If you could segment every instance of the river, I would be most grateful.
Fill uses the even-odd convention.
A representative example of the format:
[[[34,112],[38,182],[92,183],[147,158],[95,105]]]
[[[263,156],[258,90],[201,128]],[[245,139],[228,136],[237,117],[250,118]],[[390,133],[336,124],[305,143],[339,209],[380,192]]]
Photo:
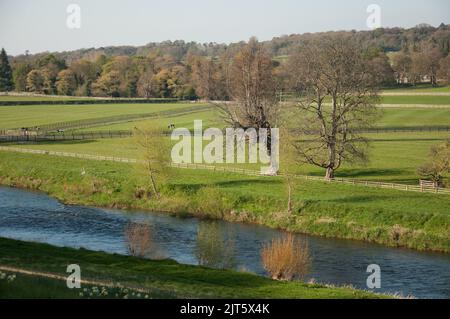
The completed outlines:
[[[158,254],[185,264],[198,264],[199,240],[211,238],[222,240],[226,258],[233,261],[229,267],[264,274],[260,254],[261,247],[275,238],[282,236],[284,232],[260,226],[223,222],[213,222],[203,221],[196,218],[179,218],[160,213],[134,212],[66,205],[44,194],[5,187],[0,187],[0,237],[47,243],[54,245],[123,254],[127,254],[124,228],[131,223],[148,223],[152,230],[153,240],[157,246]],[[355,241],[330,239],[301,235],[297,235],[300,240],[307,241],[312,259],[311,268],[307,280],[313,279],[318,282],[339,285],[352,285],[357,288],[366,289],[367,268],[371,263],[381,266],[381,288],[375,292],[399,293],[405,296],[411,295],[418,298],[450,298],[450,255],[392,248]],[[198,236],[204,234],[211,236]]]

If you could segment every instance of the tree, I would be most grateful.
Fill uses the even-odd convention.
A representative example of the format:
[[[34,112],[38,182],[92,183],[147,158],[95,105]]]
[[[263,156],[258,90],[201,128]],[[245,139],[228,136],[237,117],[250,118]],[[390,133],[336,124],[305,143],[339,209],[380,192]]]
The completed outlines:
[[[63,95],[73,95],[77,87],[77,85],[75,75],[70,69],[59,71],[56,84],[56,86],[58,94]]]
[[[279,104],[276,92],[276,84],[273,73],[272,59],[263,46],[256,39],[252,38],[248,43],[240,49],[233,59],[229,76],[229,95],[231,98],[231,103],[217,105],[225,112],[227,122],[235,128],[253,128],[259,131],[259,129],[267,129],[269,136],[268,135],[267,151],[271,155],[270,130],[276,126],[276,120],[279,112]]]
[[[197,95],[202,98],[206,100],[215,100],[219,99],[224,96],[220,90],[220,83],[222,79],[220,72],[219,64],[215,62],[209,58],[197,56],[191,56],[190,59],[189,64],[191,68],[191,80],[194,86]]]
[[[412,63],[410,72],[413,84],[423,81],[424,77],[428,77],[430,82],[433,86],[437,86],[437,75],[439,68],[439,63],[442,56],[440,51],[436,48],[428,48],[420,52],[416,52],[412,54]]]
[[[28,73],[32,70],[31,66],[27,63],[23,62],[24,63],[18,63],[14,66],[13,75],[14,84],[15,90],[19,92],[23,92],[27,90],[27,77]]]
[[[392,66],[395,72],[397,83],[398,84],[402,84],[406,83],[407,80],[410,80],[409,77],[412,64],[412,60],[409,54],[407,54],[403,52],[399,52],[394,55],[393,60],[393,66]]]
[[[148,98],[152,97],[155,93],[155,74],[150,70],[148,70],[141,74],[137,83],[138,96]]]
[[[448,84],[450,84],[450,55],[446,56],[448,57],[442,59],[440,62],[440,67],[438,72],[438,76],[442,78]]]
[[[91,87],[92,83],[96,81],[99,76],[101,72],[100,66],[95,63],[88,61],[84,60],[80,60],[72,63],[69,68],[73,72],[75,79],[77,87],[75,91],[75,95],[80,96],[91,96]]]
[[[118,71],[111,71],[104,74],[100,77],[92,84],[92,88],[95,95],[99,96],[120,97],[120,75]]]
[[[424,178],[429,178],[439,186],[443,186],[443,179],[444,175],[448,172],[449,168],[450,152],[450,144],[447,140],[447,142],[432,146],[430,150],[429,157],[428,161],[419,167],[417,171],[420,176]]]
[[[375,103],[378,98],[377,87],[379,80],[373,71],[369,60],[365,59],[362,51],[354,41],[347,37],[334,37],[309,45],[291,57],[287,66],[291,70],[292,78],[292,85],[299,95],[298,109],[301,113],[296,128],[300,134],[305,134],[305,141],[296,143],[296,149],[300,158],[304,162],[326,169],[326,179],[334,178],[335,170],[341,167],[344,161],[350,162],[367,160],[366,146],[368,141],[357,132],[363,128],[369,127],[374,122],[377,113]]]
[[[26,81],[27,85],[26,86],[27,91],[38,93],[43,93],[44,83],[44,74],[39,70],[34,69],[28,73]]]
[[[134,135],[136,141],[141,151],[142,166],[148,177],[150,182],[153,195],[160,199],[160,194],[158,184],[170,175],[170,171],[171,157],[170,159],[171,149],[170,144],[167,138],[163,134],[163,128],[147,127],[143,127],[141,128],[135,128]]]
[[[13,90],[13,75],[11,67],[8,60],[8,57],[3,47],[0,54],[0,91],[5,91],[7,92]]]

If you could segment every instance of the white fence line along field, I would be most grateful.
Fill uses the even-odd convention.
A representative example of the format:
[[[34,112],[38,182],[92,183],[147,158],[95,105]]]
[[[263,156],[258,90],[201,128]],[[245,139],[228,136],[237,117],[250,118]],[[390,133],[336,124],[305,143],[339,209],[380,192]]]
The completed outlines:
[[[444,188],[425,188],[418,185],[413,185],[390,183],[369,181],[341,178],[335,178],[331,180],[326,180],[322,177],[296,174],[290,174],[291,177],[313,181],[354,185],[404,191],[409,191],[427,193],[441,194],[450,195],[450,189]],[[96,155],[54,151],[20,148],[14,147],[0,146],[0,151],[15,152],[54,156],[75,158],[100,161],[107,161],[123,163],[138,163],[143,162],[136,159]],[[229,167],[198,164],[178,164],[172,163],[171,166],[175,168],[184,169],[194,169],[208,170],[216,172],[226,172],[240,174],[250,176],[274,177],[267,175],[263,175],[257,170],[253,170]],[[276,176],[281,177],[286,175],[282,173]]]

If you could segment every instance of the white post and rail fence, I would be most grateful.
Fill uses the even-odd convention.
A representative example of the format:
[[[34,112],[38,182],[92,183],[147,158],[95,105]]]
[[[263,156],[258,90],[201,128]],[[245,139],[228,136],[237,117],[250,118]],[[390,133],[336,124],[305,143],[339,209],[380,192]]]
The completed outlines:
[[[335,178],[330,180],[326,180],[322,177],[305,175],[291,174],[291,177],[314,181],[336,183],[355,185],[395,190],[428,193],[443,194],[450,195],[450,189],[438,187],[436,183],[428,181],[421,180],[419,185],[413,185],[382,182],[358,180],[357,179]],[[25,153],[74,158],[101,161],[108,161],[124,163],[139,163],[137,159],[108,156],[75,153],[58,151],[53,151],[33,149],[29,149],[16,147],[0,146],[0,151]],[[261,175],[260,171],[231,167],[197,164],[177,164],[173,163],[172,166],[176,168],[185,169],[195,169],[208,170],[216,172],[227,172],[251,176],[267,176],[265,175]],[[277,176],[285,176],[282,173]]]

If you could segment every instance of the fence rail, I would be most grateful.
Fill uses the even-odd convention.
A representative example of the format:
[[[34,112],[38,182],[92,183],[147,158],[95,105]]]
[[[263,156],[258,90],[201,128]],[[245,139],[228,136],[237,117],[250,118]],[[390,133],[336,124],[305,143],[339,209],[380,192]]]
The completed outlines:
[[[28,126],[27,129],[44,135],[53,130],[74,129],[80,129],[103,125],[115,124],[150,118],[156,118],[159,116],[179,116],[198,112],[202,112],[211,109],[211,106],[195,106],[178,109],[168,110],[157,112],[134,114],[129,114],[114,116],[71,121],[53,123],[40,125]],[[11,129],[1,129],[0,131],[6,132],[9,131],[19,131],[23,128],[13,128]]]
[[[44,131],[34,132],[30,134],[19,134],[18,129],[10,130],[0,129],[0,142],[19,142],[30,141],[34,142],[43,141],[53,141],[76,140],[91,140],[95,139],[118,138],[130,137],[134,134],[132,130],[112,130],[94,131],[74,132],[75,128],[70,128],[68,132],[63,131],[59,132]],[[441,132],[445,131],[450,132],[450,127],[435,127],[425,128],[419,127],[415,128],[411,127],[412,128],[387,128],[375,129],[360,131],[364,133],[381,133],[404,132]],[[164,135],[171,136],[171,132],[165,132]],[[185,113],[177,113],[177,115],[182,115]],[[94,125],[85,125],[88,127]]]
[[[38,134],[30,135],[0,135],[0,142],[32,142],[51,141],[90,140],[100,139],[115,138],[122,138],[131,137],[134,133],[130,130],[118,130],[116,131],[103,131],[81,132],[63,132],[54,134],[36,135]]]
[[[76,105],[99,104],[149,104],[172,103],[179,102],[181,99],[125,99],[121,98],[113,99],[104,99],[106,98],[98,99],[81,99],[73,98],[68,100],[55,98],[54,100],[22,100],[0,101],[0,106],[9,106],[32,105]]]
[[[381,182],[368,181],[340,178],[336,178],[329,180],[325,180],[323,177],[295,174],[288,175],[295,178],[321,182],[336,183],[355,185],[378,188],[426,193],[432,193],[437,194],[450,195],[450,189],[437,187],[435,188],[425,188],[418,185],[412,185]],[[100,161],[108,161],[124,163],[138,163],[142,161],[136,159],[116,157],[112,156],[105,156],[85,154],[66,152],[29,149],[13,147],[0,146],[0,151],[4,151],[35,154],[86,159]],[[268,175],[264,175],[259,172],[261,171],[229,167],[200,164],[180,164],[172,163],[172,167],[183,169],[199,169],[217,172],[227,172],[241,174],[251,176],[257,176],[272,177]],[[287,176],[284,174],[280,174],[277,176]]]

